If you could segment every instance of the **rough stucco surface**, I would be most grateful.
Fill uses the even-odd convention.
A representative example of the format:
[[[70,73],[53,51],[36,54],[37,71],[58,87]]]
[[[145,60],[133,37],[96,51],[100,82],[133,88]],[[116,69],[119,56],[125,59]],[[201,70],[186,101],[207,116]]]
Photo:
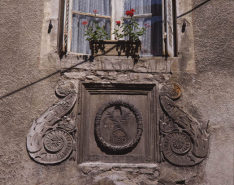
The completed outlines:
[[[187,185],[233,185],[234,163],[233,155],[234,151],[234,139],[233,135],[234,129],[234,100],[233,96],[234,86],[233,42],[234,34],[234,0],[211,0],[192,11],[194,24],[194,41],[196,69],[196,74],[186,73],[180,65],[181,72],[177,71],[172,74],[146,73],[142,71],[122,72],[118,77],[119,70],[111,72],[99,71],[89,71],[82,69],[69,70],[60,74],[57,68],[39,68],[39,62],[41,42],[41,34],[44,3],[50,0],[41,1],[35,0],[28,1],[24,0],[18,1],[8,0],[0,2],[0,71],[1,85],[0,94],[1,98],[0,103],[0,178],[1,184],[13,185],[17,184],[28,185],[84,185],[88,184],[101,185],[114,185],[137,184],[141,185],[158,184],[173,184],[185,181]],[[122,82],[126,80],[131,81],[148,81],[153,80],[164,82],[171,76],[169,81],[179,83],[183,91],[183,97],[179,100],[182,107],[199,121],[205,123],[209,120],[210,126],[210,151],[207,159],[196,167],[178,168],[166,163],[149,167],[140,166],[132,167],[110,165],[102,166],[98,165],[78,166],[75,161],[69,160],[54,166],[48,166],[37,164],[29,158],[26,149],[26,136],[33,120],[37,118],[49,107],[58,101],[54,93],[55,85],[61,77],[67,79],[83,79],[91,81],[106,79],[111,76],[116,76],[116,79],[109,79]],[[206,0],[194,0],[193,8],[199,5]],[[182,56],[181,63],[186,63]]]
[[[234,47],[234,21],[233,17],[234,13],[234,2],[230,0],[211,0],[193,11],[194,19],[194,28],[195,50],[196,66],[197,74],[194,75],[182,73],[174,74],[171,81],[177,81],[182,85],[184,92],[183,101],[188,103],[184,106],[187,110],[197,116],[197,119],[205,121],[210,121],[210,148],[209,155],[205,163],[204,172],[204,180],[203,184],[211,185],[218,184],[232,185],[234,180],[234,154],[234,135],[233,137],[234,127],[233,121],[234,103],[233,95],[234,85],[233,79],[234,70],[233,55]],[[194,7],[195,7],[204,2],[203,0],[194,0]]]
[[[191,100],[197,100],[193,103],[198,108],[203,120],[210,120],[211,129],[210,146],[210,153],[206,163],[205,172],[206,179],[205,184],[234,184],[234,134],[233,136],[234,129],[233,118],[234,106],[233,90],[234,84],[233,77],[234,71],[234,52],[234,21],[233,17],[234,13],[234,2],[231,0],[212,0],[195,11],[194,10],[195,34],[195,52],[197,67],[197,73],[194,84],[190,82],[187,88],[189,92],[193,89],[191,97],[196,94]],[[203,1],[195,1],[195,6]],[[190,92],[186,94],[189,96]]]

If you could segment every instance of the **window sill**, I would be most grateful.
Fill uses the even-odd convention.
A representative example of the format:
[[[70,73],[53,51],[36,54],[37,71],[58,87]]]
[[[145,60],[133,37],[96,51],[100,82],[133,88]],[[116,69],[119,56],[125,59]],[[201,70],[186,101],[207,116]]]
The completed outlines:
[[[173,57],[167,56],[167,57],[162,55],[162,56],[145,55],[142,56],[141,54],[139,60],[151,59],[158,60],[165,60],[176,59],[179,57]],[[75,56],[77,57],[82,56],[80,57],[85,56],[88,58],[91,57],[91,54],[76,53],[72,52],[69,52],[65,55],[70,57],[74,56],[73,57]],[[119,58],[124,59],[130,59],[132,60],[131,56],[127,57],[128,56],[107,56],[103,55],[101,56],[97,56],[94,58],[98,58],[102,57],[106,58],[121,59]]]
[[[92,58],[91,55],[87,55],[75,53],[68,53],[68,54],[61,59],[62,60],[57,61],[57,66],[59,66],[61,70],[62,69],[77,69],[81,70],[104,71],[128,71],[146,73],[171,73],[171,67],[173,63],[177,63],[178,61],[178,57],[169,57],[165,58],[165,56],[141,56],[137,61],[131,58],[132,57],[120,56],[99,56]]]

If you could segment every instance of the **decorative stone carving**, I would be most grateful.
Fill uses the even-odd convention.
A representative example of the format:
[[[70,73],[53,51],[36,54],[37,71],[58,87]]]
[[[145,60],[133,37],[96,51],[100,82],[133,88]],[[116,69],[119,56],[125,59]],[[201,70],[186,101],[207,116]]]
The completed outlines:
[[[152,163],[157,162],[157,158],[160,154],[158,147],[158,143],[155,145],[156,138],[155,133],[157,129],[157,106],[158,101],[157,97],[158,93],[156,84],[116,83],[100,83],[80,82],[79,95],[80,100],[77,108],[78,112],[77,129],[77,138],[79,136],[77,154],[77,164],[88,162],[111,163]]]
[[[37,162],[44,164],[54,164],[59,163],[68,158],[68,156],[72,153],[74,140],[73,135],[75,128],[74,116],[68,113],[72,110],[77,99],[77,95],[75,90],[75,86],[73,83],[65,81],[60,81],[56,88],[56,94],[65,98],[51,107],[36,120],[34,120],[33,124],[27,136],[27,149],[29,154],[31,158]]]
[[[75,142],[76,130],[78,126],[79,145],[75,146],[78,148],[78,163],[89,161],[114,162],[162,162],[161,157],[172,164],[179,166],[193,166],[204,160],[208,152],[208,134],[206,128],[199,123],[174,102],[181,97],[182,92],[178,84],[163,86],[159,93],[155,84],[146,85],[126,84],[100,84],[82,83],[80,93],[81,101],[73,111],[77,97],[76,86],[72,83],[68,81],[60,81],[56,87],[56,94],[60,97],[64,97],[62,100],[51,107],[37,119],[34,122],[27,136],[27,149],[29,154],[32,159],[39,163],[46,164],[54,164],[59,163],[65,160],[72,154]],[[127,102],[129,97],[135,105],[137,105],[141,112],[134,105]],[[74,113],[75,109],[78,121],[76,127]],[[100,102],[106,102],[110,102],[100,106]],[[120,94],[124,100],[118,100]],[[146,118],[144,125],[142,117]],[[138,95],[136,99],[131,95]],[[94,107],[90,111],[91,105]],[[140,107],[142,104],[145,108]],[[123,90],[125,94],[122,96]]]
[[[187,113],[174,103],[174,100],[178,99],[181,95],[181,91],[179,85],[175,84],[163,87],[159,97],[162,109],[164,115],[161,115],[160,125],[161,139],[161,150],[165,159],[171,163],[175,165],[182,166],[192,166],[197,164],[201,162],[206,156],[208,152],[208,136],[207,129],[203,126],[199,126],[201,125]]]
[[[131,104],[127,102],[121,101],[114,101],[103,105],[98,111],[96,115],[95,122],[95,132],[98,142],[100,142],[102,146],[112,151],[122,151],[131,149],[135,147],[139,141],[142,134],[143,128],[143,123],[141,114],[138,109]]]

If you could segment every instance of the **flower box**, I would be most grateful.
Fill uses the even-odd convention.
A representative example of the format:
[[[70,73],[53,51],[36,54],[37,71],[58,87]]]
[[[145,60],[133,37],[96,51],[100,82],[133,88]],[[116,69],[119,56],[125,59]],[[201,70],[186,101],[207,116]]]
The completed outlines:
[[[139,56],[139,52],[141,48],[141,41],[134,41],[116,40],[94,40],[90,41],[90,46],[91,52],[93,56],[99,56],[103,55],[108,56],[133,56],[134,58]]]

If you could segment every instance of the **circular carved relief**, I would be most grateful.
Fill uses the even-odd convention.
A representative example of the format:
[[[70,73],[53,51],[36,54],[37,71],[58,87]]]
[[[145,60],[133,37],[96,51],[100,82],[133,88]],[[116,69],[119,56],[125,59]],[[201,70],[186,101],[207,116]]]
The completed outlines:
[[[97,138],[101,145],[113,151],[120,151],[132,148],[136,146],[139,141],[142,134],[143,129],[142,122],[142,118],[141,114],[138,109],[131,104],[127,102],[119,101],[115,101],[103,105],[99,110],[96,116],[95,121],[95,133]]]
[[[181,96],[182,92],[180,86],[179,85],[174,83],[173,85],[172,83],[172,88],[170,92],[169,93],[170,98],[171,96],[171,99],[177,99]]]
[[[51,152],[50,159],[51,160],[56,160],[56,162],[59,162],[67,158],[70,154],[72,152],[73,142],[72,136],[67,132],[63,130],[55,130],[48,132],[43,139],[45,148],[50,154]]]
[[[162,145],[163,152],[165,157],[171,161],[177,160],[181,156],[187,153],[188,153],[191,148],[191,143],[190,139],[186,134],[177,132],[176,132],[168,134],[164,137]],[[182,158],[181,160],[183,160]]]
[[[64,144],[64,138],[63,134],[59,133],[61,131],[54,131],[50,132],[45,136],[44,145],[47,150],[51,152],[57,152],[61,150],[63,148]]]
[[[71,92],[75,91],[75,86],[72,82],[66,81],[59,81],[56,87],[56,92],[59,96],[64,97],[71,93]]]
[[[166,92],[169,97],[173,100],[175,100],[181,97],[182,93],[181,87],[177,84],[176,83],[172,83],[174,84],[166,85],[164,86],[161,91],[164,92]]]
[[[173,137],[175,137],[172,141],[171,147],[172,151],[178,154],[184,154],[188,152],[190,150],[191,146],[190,140],[189,137],[184,134],[178,133],[172,133]]]

